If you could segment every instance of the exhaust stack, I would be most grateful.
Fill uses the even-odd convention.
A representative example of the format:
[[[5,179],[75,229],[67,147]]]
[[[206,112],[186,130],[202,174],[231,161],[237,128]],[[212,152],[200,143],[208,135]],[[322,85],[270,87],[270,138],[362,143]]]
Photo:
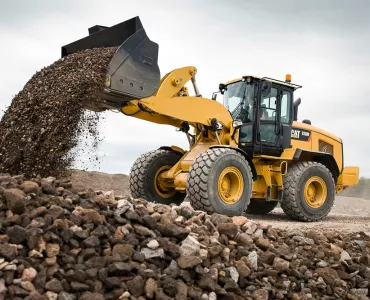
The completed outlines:
[[[297,121],[298,119],[298,107],[301,103],[301,98],[299,98],[295,100],[293,104],[293,121]]]

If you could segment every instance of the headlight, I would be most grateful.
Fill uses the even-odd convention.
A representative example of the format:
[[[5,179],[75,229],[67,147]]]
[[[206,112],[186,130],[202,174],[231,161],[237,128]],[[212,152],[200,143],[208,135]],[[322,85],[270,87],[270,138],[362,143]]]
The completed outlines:
[[[243,82],[247,82],[247,84],[250,84],[252,81],[252,77],[250,76],[246,76],[248,77],[243,77],[242,80]]]
[[[233,128],[241,127],[243,123],[241,122],[243,121],[236,120],[235,119],[232,123]]]

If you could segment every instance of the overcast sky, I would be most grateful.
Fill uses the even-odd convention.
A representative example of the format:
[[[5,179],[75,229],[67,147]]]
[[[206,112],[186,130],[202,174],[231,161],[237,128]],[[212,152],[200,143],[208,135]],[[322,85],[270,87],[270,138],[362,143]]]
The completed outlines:
[[[284,80],[285,74],[291,73],[293,82],[303,86],[294,96],[303,98],[299,113],[299,120],[307,118],[315,125],[340,136],[344,142],[344,165],[358,165],[362,176],[370,177],[370,139],[368,135],[370,111],[370,86],[367,81],[370,75],[370,19],[368,15],[370,8],[370,1],[316,0],[307,1],[289,0],[222,0],[189,0],[185,2],[163,0],[159,1],[122,1],[24,0],[0,1],[0,109],[5,110],[12,98],[24,85],[35,72],[59,59],[62,46],[87,35],[87,29],[97,24],[111,26],[138,15],[150,39],[159,44],[159,65],[162,75],[176,68],[191,65],[198,67],[197,81],[201,94],[206,97],[211,97],[213,91],[217,90],[219,83],[248,74],[271,77]],[[132,163],[140,154],[163,145],[176,145],[187,148],[187,138],[170,126],[158,125],[128,117],[117,113],[110,112],[105,114],[106,119],[101,125],[101,133],[106,137],[99,150],[100,155],[104,155],[99,170],[110,173],[128,173]]]

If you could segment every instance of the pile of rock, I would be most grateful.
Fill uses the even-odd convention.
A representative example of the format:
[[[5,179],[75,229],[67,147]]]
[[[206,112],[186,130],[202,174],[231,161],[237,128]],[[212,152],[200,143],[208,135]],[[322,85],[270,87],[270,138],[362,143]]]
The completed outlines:
[[[78,153],[73,151],[80,141],[89,146],[89,139],[92,139],[93,152],[100,142],[99,131],[99,114],[89,113],[83,109],[83,103],[89,101],[97,101],[99,94],[103,88],[105,80],[107,67],[117,47],[91,49],[76,53],[68,56],[39,71],[27,82],[22,91],[15,96],[0,123],[0,172],[8,172],[14,174],[25,174],[29,177],[39,175],[48,177],[51,173],[55,176],[61,176],[70,167]]]
[[[122,199],[110,192],[74,189],[69,181],[52,178],[37,178],[26,181],[20,176],[1,175],[0,180],[0,211],[1,223],[0,246],[0,299],[57,299],[61,300],[146,299],[368,299],[370,276],[370,238],[363,233],[345,235],[329,232],[319,232],[282,231],[269,227],[265,228],[243,217],[228,217],[216,214],[210,215],[194,210],[185,202],[178,206],[149,203],[142,199]]]

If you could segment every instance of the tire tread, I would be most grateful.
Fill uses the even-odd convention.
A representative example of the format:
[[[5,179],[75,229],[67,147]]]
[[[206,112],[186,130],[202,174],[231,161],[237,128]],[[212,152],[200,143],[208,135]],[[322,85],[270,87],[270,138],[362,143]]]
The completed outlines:
[[[222,148],[218,148],[214,149],[210,149],[200,154],[195,160],[189,169],[187,187],[187,197],[190,201],[195,210],[201,210],[209,213],[213,213],[215,212],[208,195],[207,179],[213,164],[217,161],[218,157],[227,152],[232,153],[237,155],[244,160],[246,159],[238,152],[232,149]],[[248,172],[251,172],[251,169],[248,163]],[[250,176],[251,180],[250,185],[252,185],[252,176]],[[251,196],[250,192],[249,199]]]
[[[132,166],[130,170],[129,182],[129,186],[131,193],[132,197],[137,198],[146,198],[147,184],[145,177],[148,171],[151,162],[161,156],[171,153],[171,150],[156,149],[158,150],[153,150],[145,153],[139,156],[136,160]]]
[[[335,186],[333,177],[331,173],[327,167],[320,163],[312,161],[305,161],[301,162],[298,162],[292,165],[290,169],[285,177],[284,184],[284,194],[283,199],[281,203],[281,207],[286,215],[296,220],[308,222],[319,221],[325,218],[330,211],[333,205],[333,200],[327,213],[320,218],[314,219],[309,218],[303,214],[299,208],[296,197],[295,198],[297,186],[296,183],[303,172],[309,168],[317,166],[325,169],[328,174],[329,174],[333,184]]]

